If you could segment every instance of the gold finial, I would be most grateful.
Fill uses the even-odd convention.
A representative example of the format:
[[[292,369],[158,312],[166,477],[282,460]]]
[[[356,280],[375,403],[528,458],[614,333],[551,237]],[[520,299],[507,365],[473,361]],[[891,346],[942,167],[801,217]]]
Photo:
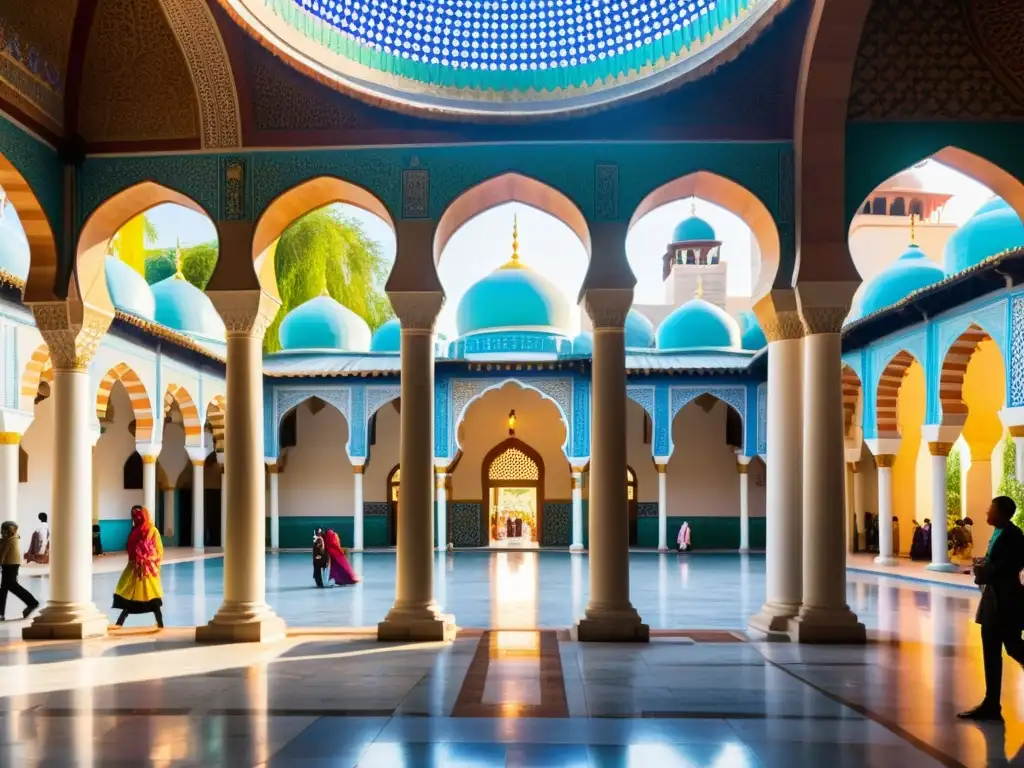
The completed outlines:
[[[691,216],[696,216],[696,200],[695,196],[691,198],[691,205],[690,210]]]
[[[915,244],[916,242],[915,226],[916,218],[917,217],[916,213],[912,213],[910,217],[910,240],[911,244]]]
[[[519,269],[524,267],[519,261],[518,242],[518,226],[517,215],[514,215],[514,220],[512,238],[512,252],[511,259],[500,268],[504,269]]]
[[[178,279],[185,279],[182,271],[183,265],[183,258],[180,243],[180,237],[178,237],[176,243],[174,259],[175,267],[175,273],[174,277]]]
[[[698,277],[697,287],[695,293],[695,297],[698,299],[703,299],[704,294],[703,281],[702,275]]]

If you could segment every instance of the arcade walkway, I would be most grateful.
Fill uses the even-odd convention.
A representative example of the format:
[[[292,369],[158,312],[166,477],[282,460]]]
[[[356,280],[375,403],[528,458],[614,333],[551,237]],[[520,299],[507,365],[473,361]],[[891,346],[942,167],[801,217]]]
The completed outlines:
[[[851,573],[849,599],[868,626],[872,642],[861,648],[752,643],[737,631],[764,597],[764,563],[758,557],[633,555],[631,566],[637,608],[659,631],[648,645],[577,644],[562,630],[585,605],[585,560],[558,553],[459,553],[445,565],[445,605],[458,611],[463,625],[504,629],[466,629],[452,645],[379,643],[371,632],[319,630],[299,634],[295,627],[372,623],[390,606],[393,555],[363,555],[357,564],[367,580],[357,589],[311,590],[306,556],[272,556],[268,562],[268,592],[275,609],[289,621],[291,636],[265,645],[196,646],[190,630],[172,627],[157,635],[140,620],[119,634],[101,640],[26,644],[14,639],[22,622],[8,622],[0,651],[0,765],[309,766],[630,766],[743,768],[747,766],[976,766],[1009,764],[1024,743],[1024,673],[1007,665],[1004,708],[1009,724],[1005,729],[960,724],[953,714],[981,697],[980,640],[971,619],[977,595],[968,590]],[[217,559],[169,565],[165,571],[169,619],[177,625],[201,621],[219,605],[220,565]],[[97,598],[112,586],[114,575],[96,575]],[[205,594],[201,610],[192,605],[196,593]]]

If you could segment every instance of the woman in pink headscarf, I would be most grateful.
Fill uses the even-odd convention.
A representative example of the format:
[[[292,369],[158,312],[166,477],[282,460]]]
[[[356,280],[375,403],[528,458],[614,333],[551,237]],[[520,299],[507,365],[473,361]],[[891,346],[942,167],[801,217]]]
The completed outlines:
[[[677,542],[679,551],[682,552],[689,550],[690,546],[690,527],[688,522],[684,521],[681,526],[677,538]]]
[[[330,565],[329,578],[339,585],[343,586],[358,583],[359,579],[354,572],[343,551],[338,534],[329,528],[324,535],[324,542]]]

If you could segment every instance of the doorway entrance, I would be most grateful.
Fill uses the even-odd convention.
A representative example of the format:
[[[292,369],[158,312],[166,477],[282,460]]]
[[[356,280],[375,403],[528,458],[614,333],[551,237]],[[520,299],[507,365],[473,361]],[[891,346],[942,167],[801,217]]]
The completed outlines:
[[[394,547],[397,546],[397,520],[399,504],[400,480],[400,466],[396,465],[391,472],[388,477],[387,485],[388,489],[389,519],[388,524],[390,546]]]
[[[632,468],[627,466],[627,497],[629,528],[629,546],[638,546],[638,538],[637,481],[635,473]]]
[[[485,494],[484,509],[489,546],[495,548],[528,548],[542,545],[543,489],[543,463],[538,453],[517,438],[509,438],[493,448],[484,459],[482,485]]]

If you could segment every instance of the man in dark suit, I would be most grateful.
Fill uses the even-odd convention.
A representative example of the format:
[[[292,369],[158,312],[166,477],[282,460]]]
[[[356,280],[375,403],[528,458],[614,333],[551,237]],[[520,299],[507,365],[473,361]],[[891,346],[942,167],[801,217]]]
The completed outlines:
[[[975,580],[983,590],[975,621],[981,625],[986,694],[982,703],[978,707],[958,714],[960,718],[973,720],[1002,721],[1001,709],[1002,653],[1003,646],[1011,658],[1024,666],[1024,586],[1021,581],[1021,572],[1024,568],[1024,533],[1010,521],[1017,509],[1013,500],[1005,496],[993,498],[987,514],[987,522],[994,527],[985,560],[975,565]]]

